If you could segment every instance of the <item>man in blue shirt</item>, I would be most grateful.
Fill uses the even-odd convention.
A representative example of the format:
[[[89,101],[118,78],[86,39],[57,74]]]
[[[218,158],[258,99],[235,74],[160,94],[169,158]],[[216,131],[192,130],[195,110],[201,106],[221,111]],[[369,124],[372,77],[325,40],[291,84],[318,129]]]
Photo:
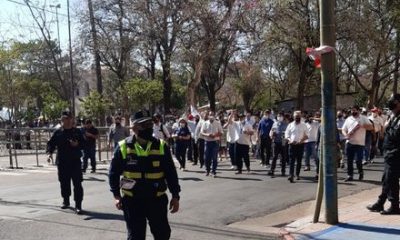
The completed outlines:
[[[270,110],[268,109],[264,112],[264,116],[262,119],[259,124],[258,131],[260,146],[261,164],[264,166],[269,165],[269,161],[271,156],[271,144],[272,142],[270,137],[269,134],[274,123],[274,122],[270,117]],[[266,157],[265,154],[265,150],[266,152]]]
[[[274,171],[276,167],[276,162],[279,155],[281,155],[281,175],[285,177],[285,173],[287,158],[287,154],[285,148],[286,141],[284,138],[285,131],[288,125],[288,123],[284,121],[284,114],[285,113],[282,112],[278,113],[277,120],[273,125],[271,130],[270,135],[273,141],[274,154],[270,171],[268,173],[269,176],[274,176]]]

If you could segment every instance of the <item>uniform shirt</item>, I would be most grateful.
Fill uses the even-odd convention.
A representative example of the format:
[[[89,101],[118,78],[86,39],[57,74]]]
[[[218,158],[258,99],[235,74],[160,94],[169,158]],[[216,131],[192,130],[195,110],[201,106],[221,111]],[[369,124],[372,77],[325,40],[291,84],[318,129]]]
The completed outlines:
[[[391,116],[385,130],[383,147],[385,151],[385,162],[391,165],[395,165],[398,167],[400,164],[400,157],[399,159],[400,153],[400,115],[396,116],[398,117],[392,116]]]
[[[121,125],[120,126],[116,126],[114,123],[110,128],[109,133],[109,141],[114,141],[112,142],[117,143],[122,140],[129,136],[130,134],[128,129]]]
[[[174,198],[179,198],[180,187],[178,182],[178,178],[176,170],[169,147],[165,147],[164,150],[163,161],[160,161],[160,165],[164,173],[168,188]],[[109,176],[109,180],[110,190],[114,196],[120,196],[120,177],[125,169],[127,162],[122,158],[122,154],[118,145],[115,151],[110,165]],[[126,138],[127,142],[135,142],[135,138],[131,136],[132,137]],[[154,138],[153,137],[152,142],[154,143],[160,141]]]
[[[236,129],[240,130],[239,131],[239,137],[237,141],[238,144],[246,145],[250,146],[251,144],[251,137],[249,134],[243,133],[246,131],[254,131],[252,125],[246,122],[244,124],[239,121],[232,123],[236,125]]]
[[[271,129],[272,132],[274,132],[274,135],[273,142],[278,143],[282,143],[285,133],[286,127],[287,129],[288,124],[282,121],[275,121]]]
[[[317,141],[318,129],[319,129],[320,123],[314,120],[313,119],[311,123],[306,123],[308,131],[308,135],[307,133],[308,139],[307,138],[306,142],[315,142]]]
[[[98,135],[99,133],[98,129],[93,126],[90,128],[84,128],[86,127],[81,128],[81,131],[83,136],[85,140],[85,148],[87,149],[91,149],[96,148],[96,139],[91,137],[87,137],[85,134],[86,132],[90,133],[94,135]]]
[[[353,134],[349,136],[346,142],[355,145],[365,146],[366,130],[365,128],[359,126],[362,125],[367,124],[371,125],[371,124],[367,117],[363,115],[359,115],[358,117],[350,116],[347,118],[341,130],[345,132],[345,133],[354,132]],[[352,129],[356,129],[357,130],[352,131],[354,130]]]
[[[156,122],[153,126],[153,137],[157,138],[158,139],[166,140],[166,139],[170,138],[170,135],[168,130],[166,126],[160,122],[159,121],[156,125]]]
[[[294,122],[296,121],[292,121],[288,126],[285,131],[285,138],[290,140],[290,141],[299,143],[300,141],[306,137],[308,133],[308,129],[305,123],[302,122],[298,123]]]
[[[201,134],[212,134],[223,133],[223,130],[221,124],[218,120],[214,120],[212,123],[208,120],[203,123],[201,130]],[[212,138],[203,135],[204,139],[207,141],[217,141],[221,139],[218,137]]]
[[[82,134],[80,130],[76,128],[66,129],[60,128],[55,131],[50,139],[47,144],[47,153],[52,154],[57,148],[56,164],[60,166],[65,166],[67,167],[73,165],[81,165],[80,159],[82,155],[82,151],[81,151],[84,147],[85,141]],[[69,140],[74,140],[78,142],[78,146],[74,147],[71,144]]]

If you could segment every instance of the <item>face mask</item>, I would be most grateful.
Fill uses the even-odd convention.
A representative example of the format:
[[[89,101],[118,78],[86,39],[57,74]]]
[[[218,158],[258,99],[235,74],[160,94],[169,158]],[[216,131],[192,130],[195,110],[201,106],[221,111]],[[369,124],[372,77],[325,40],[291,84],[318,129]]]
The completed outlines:
[[[138,131],[138,137],[142,138],[140,139],[148,140],[148,141],[152,139],[153,133],[153,128],[146,128],[146,129]]]
[[[301,119],[299,118],[301,117],[296,117],[295,120],[298,124],[299,123]]]
[[[116,126],[120,126],[122,124],[120,122],[116,122],[115,124]]]
[[[343,116],[342,115],[338,115],[338,118],[342,118]]]
[[[283,121],[283,117],[277,117],[278,122],[279,121]]]
[[[212,122],[216,119],[215,118],[210,116],[209,118],[210,122]]]
[[[356,117],[357,115],[358,117],[358,112],[352,112],[352,116]]]
[[[185,126],[185,124],[184,123],[180,123],[180,128],[184,128]]]

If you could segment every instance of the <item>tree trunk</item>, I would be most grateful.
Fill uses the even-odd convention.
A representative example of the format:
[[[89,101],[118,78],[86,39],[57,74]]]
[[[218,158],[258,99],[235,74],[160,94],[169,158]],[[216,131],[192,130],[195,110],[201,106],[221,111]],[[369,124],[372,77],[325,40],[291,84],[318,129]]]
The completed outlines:
[[[397,94],[398,82],[399,78],[400,64],[400,32],[399,34],[400,29],[400,27],[396,32],[396,48],[395,53],[396,57],[395,66],[394,78],[393,89],[393,94]]]
[[[163,87],[164,85],[163,92],[164,108],[164,112],[165,114],[170,113],[171,103],[172,85],[170,67],[170,61],[168,60],[166,60],[170,58],[167,58],[164,62],[163,65]]]
[[[201,55],[196,63],[194,68],[195,74],[193,80],[192,78],[188,84],[187,91],[187,99],[188,105],[196,107],[194,106],[198,105],[196,103],[197,96],[196,95],[196,91],[201,81],[201,74],[203,69],[204,55]]]
[[[209,89],[208,96],[209,100],[210,110],[214,112],[216,111],[216,98],[215,87],[212,83],[210,86],[209,84]]]
[[[100,57],[98,45],[97,31],[96,31],[94,15],[93,9],[92,0],[88,0],[88,6],[90,19],[91,31],[93,43],[94,58],[95,62],[95,67],[97,83],[97,90],[100,95],[102,95],[103,91],[102,77],[101,72]]]

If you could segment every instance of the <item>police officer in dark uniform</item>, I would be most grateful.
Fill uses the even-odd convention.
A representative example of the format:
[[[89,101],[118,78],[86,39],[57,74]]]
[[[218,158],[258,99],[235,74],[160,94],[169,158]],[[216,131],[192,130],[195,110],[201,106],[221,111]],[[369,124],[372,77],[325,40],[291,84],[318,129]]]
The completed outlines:
[[[168,198],[166,194],[167,186],[172,195],[169,207],[172,214],[179,210],[179,195],[180,189],[177,174],[169,148],[163,140],[159,140],[153,137],[153,122],[148,113],[141,111],[135,114],[133,121],[133,128],[134,136],[131,136],[120,142],[114,153],[109,172],[109,182],[111,190],[114,196],[117,209],[123,210],[128,232],[128,240],[145,240],[147,219],[149,223],[150,228],[155,240],[166,240],[170,238],[171,230],[168,221]]]
[[[382,191],[377,202],[366,207],[371,211],[379,211],[383,215],[400,214],[399,205],[399,189],[400,167],[400,94],[396,94],[391,96],[388,102],[388,108],[391,110],[392,114],[385,127],[386,127],[384,137],[384,163],[385,161],[384,169]],[[384,204],[387,198],[391,202],[391,206],[388,209],[384,210]]]
[[[74,119],[72,115],[69,111],[63,111],[61,118],[62,126],[54,132],[47,144],[47,152],[49,155],[49,162],[52,158],[53,152],[57,149],[56,163],[58,172],[58,177],[61,188],[61,194],[63,198],[62,209],[66,209],[70,206],[71,184],[72,179],[75,204],[75,211],[78,215],[82,213],[83,190],[82,183],[83,179],[82,175],[80,158],[82,154],[81,151],[84,146],[84,139],[80,130],[74,127]]]

